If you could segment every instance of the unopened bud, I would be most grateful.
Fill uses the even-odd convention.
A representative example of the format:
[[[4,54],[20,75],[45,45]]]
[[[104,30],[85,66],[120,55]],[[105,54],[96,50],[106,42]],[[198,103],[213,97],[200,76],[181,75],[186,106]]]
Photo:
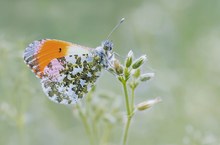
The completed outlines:
[[[136,60],[132,66],[133,69],[137,69],[138,68],[146,61],[147,57],[148,56],[144,55],[142,56]]]
[[[133,81],[129,83],[130,88],[135,89],[139,84],[139,82],[135,81]]]
[[[108,71],[112,73],[116,72],[115,71],[115,69],[111,67],[107,69],[109,70]]]
[[[121,75],[123,72],[123,67],[121,66],[117,68],[116,71],[117,75]]]
[[[127,67],[126,69],[125,67],[124,71],[124,75],[126,80],[128,80],[130,77],[130,73]]]
[[[138,78],[139,78],[140,74],[141,74],[141,70],[139,69],[135,69],[137,70],[132,70],[133,72],[133,77]]]
[[[114,61],[114,68],[117,74],[119,75],[123,73],[123,68],[119,61],[116,59]]]
[[[140,111],[142,111],[150,108],[154,105],[160,102],[161,100],[161,98],[156,98],[151,100],[150,100],[139,103],[136,108]]]
[[[140,81],[144,81],[142,82],[147,81],[154,77],[154,73],[147,73],[140,76]]]
[[[124,80],[122,76],[119,76],[118,79],[120,82],[123,82]]]
[[[131,66],[133,57],[133,53],[132,50],[130,50],[127,56],[125,63],[127,68]]]

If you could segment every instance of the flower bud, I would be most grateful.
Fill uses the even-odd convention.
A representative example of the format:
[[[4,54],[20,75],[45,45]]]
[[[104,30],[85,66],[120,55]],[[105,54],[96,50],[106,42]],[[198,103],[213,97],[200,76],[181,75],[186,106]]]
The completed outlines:
[[[143,81],[147,81],[154,77],[154,73],[145,73],[147,74],[142,74],[140,77],[140,81],[145,82]]]
[[[148,56],[144,55],[142,56],[135,61],[132,66],[133,69],[137,69],[138,68],[146,61],[147,57]]]
[[[115,69],[111,67],[107,69],[109,70],[108,71],[113,74],[115,73]]]
[[[119,66],[116,70],[117,75],[121,75],[123,72],[123,68],[120,64],[120,68]]]
[[[139,69],[135,69],[137,70],[132,70],[133,76],[135,78],[139,78],[140,74],[141,74],[141,70]]]
[[[125,63],[127,68],[131,66],[133,57],[133,53],[132,50],[130,50],[127,56]]]
[[[161,100],[161,98],[156,98],[151,100],[150,100],[139,103],[136,108],[140,111],[142,111],[150,108],[154,105],[160,102]]]
[[[125,67],[124,71],[124,75],[126,80],[128,80],[130,77],[130,73],[127,67],[126,69]]]
[[[118,79],[120,82],[123,82],[124,80],[122,76],[119,76]]]
[[[135,89],[139,84],[139,82],[135,81],[133,81],[129,83],[129,87],[133,89]]]
[[[114,61],[114,68],[118,76],[119,75],[123,73],[123,68],[119,61],[116,59]]]

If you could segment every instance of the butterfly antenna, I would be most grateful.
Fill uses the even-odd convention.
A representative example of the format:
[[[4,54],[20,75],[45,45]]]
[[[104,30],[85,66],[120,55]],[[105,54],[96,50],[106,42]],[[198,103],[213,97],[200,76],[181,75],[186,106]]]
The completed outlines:
[[[112,34],[120,25],[121,24],[124,22],[125,18],[122,18],[119,22],[112,30],[107,37],[107,41]]]
[[[112,53],[114,54],[120,58],[124,59],[125,57],[122,56],[115,52]]]

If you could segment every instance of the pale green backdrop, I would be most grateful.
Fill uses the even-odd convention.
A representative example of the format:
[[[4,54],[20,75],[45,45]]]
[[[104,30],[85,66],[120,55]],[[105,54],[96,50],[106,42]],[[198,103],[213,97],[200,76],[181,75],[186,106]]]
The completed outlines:
[[[163,102],[157,105],[152,109],[145,112],[137,113],[132,123],[129,138],[129,145],[220,145],[220,41],[220,0],[214,0],[61,0],[0,0],[0,145],[7,145],[46,145],[50,144],[57,145],[85,145],[89,144],[81,121],[73,115],[71,107],[56,104],[48,100],[43,93],[39,81],[23,63],[22,54],[26,46],[34,40],[45,38],[54,38],[68,41],[95,48],[105,39],[113,27],[123,16],[127,19],[111,37],[115,46],[114,50],[120,55],[122,60],[129,50],[133,50],[136,56],[146,53],[149,59],[143,70],[156,73],[155,78],[146,84],[142,84],[137,93],[137,103],[144,100],[159,96],[163,99]],[[122,89],[116,78],[111,74],[105,71],[98,81],[96,91],[115,94],[119,101],[123,99]],[[122,126],[118,125],[114,131],[112,145],[120,143]],[[121,109],[125,108],[122,103]]]

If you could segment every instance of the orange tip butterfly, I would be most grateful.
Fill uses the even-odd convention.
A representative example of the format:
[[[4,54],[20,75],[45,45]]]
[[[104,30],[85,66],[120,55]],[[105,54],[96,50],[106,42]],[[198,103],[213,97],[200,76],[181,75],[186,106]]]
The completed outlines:
[[[99,77],[102,69],[108,70],[114,66],[114,59],[115,61],[114,53],[112,50],[113,46],[112,42],[108,40],[113,31],[124,21],[123,17],[120,22],[115,26],[108,36],[107,40],[103,41],[101,45],[96,48],[90,48],[64,41],[52,39],[44,39],[36,41],[30,44],[25,50],[23,57],[25,62],[28,66],[40,80],[41,82],[44,93],[48,96],[49,99],[57,103],[64,104],[73,104],[77,103],[78,99],[83,98],[91,89],[95,84],[96,81]]]

